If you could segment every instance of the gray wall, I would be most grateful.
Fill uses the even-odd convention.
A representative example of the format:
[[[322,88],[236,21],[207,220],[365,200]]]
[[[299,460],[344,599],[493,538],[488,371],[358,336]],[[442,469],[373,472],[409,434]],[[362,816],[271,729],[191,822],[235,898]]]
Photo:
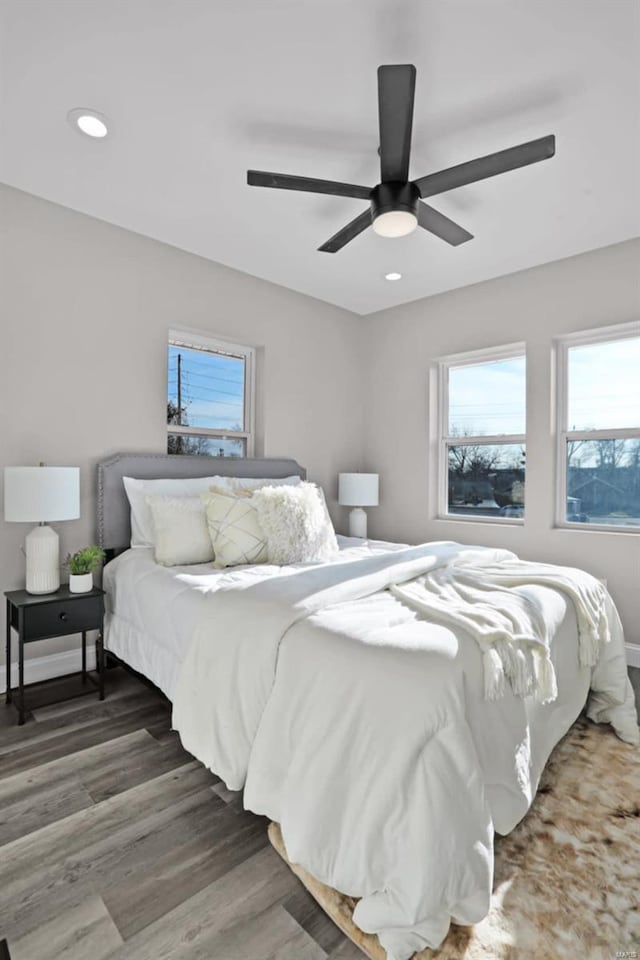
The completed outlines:
[[[166,357],[168,328],[194,328],[258,347],[257,409],[259,416],[256,455],[290,455],[307,468],[309,477],[323,485],[335,520],[342,524],[342,510],[335,504],[338,471],[361,468],[363,427],[360,382],[360,319],[353,314],[12,189],[0,186],[1,296],[0,408],[3,412],[0,448],[0,466],[44,463],[81,466],[81,520],[57,524],[63,554],[95,540],[95,463],[116,450],[166,452]],[[0,522],[0,586],[5,590],[24,585],[24,560],[19,550],[29,525]],[[30,656],[41,656],[64,646],[64,641],[49,641],[27,648]]]
[[[370,529],[374,535],[416,542],[431,539],[448,539],[512,549],[524,558],[584,567],[599,577],[606,577],[624,623],[627,641],[640,643],[640,537],[633,534],[554,529],[554,460],[551,350],[552,338],[561,334],[640,319],[640,241],[634,240],[364,317],[366,422],[365,426],[365,468],[380,472],[381,506],[370,511]],[[523,527],[436,519],[436,452],[429,444],[429,369],[434,360],[445,355],[526,340],[528,372],[528,421],[526,519]]]

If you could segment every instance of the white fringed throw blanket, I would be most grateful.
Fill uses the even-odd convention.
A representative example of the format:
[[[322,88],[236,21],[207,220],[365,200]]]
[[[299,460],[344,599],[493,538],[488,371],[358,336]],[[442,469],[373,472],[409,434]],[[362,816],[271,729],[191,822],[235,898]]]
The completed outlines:
[[[581,666],[595,666],[602,645],[610,640],[606,607],[607,591],[601,582],[580,569],[520,561],[515,557],[491,564],[480,565],[460,560],[433,570],[410,582],[388,587],[393,594],[417,611],[467,631],[475,638],[483,653],[485,699],[493,700],[503,696],[507,680],[518,697],[533,694],[542,704],[557,698],[556,678],[550,655],[548,629],[538,606],[513,588],[536,584],[559,589],[570,598],[575,608],[579,637],[579,657]]]

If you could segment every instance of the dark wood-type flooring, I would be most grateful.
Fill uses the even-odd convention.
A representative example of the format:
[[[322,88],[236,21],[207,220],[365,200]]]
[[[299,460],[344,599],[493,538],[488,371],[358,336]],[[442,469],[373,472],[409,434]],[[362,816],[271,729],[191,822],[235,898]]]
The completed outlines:
[[[78,688],[74,677],[29,688],[31,708],[26,725],[17,727],[15,709],[0,703],[0,959],[4,937],[13,960],[231,960],[363,960],[360,951],[340,933],[268,844],[266,820],[243,810],[240,794],[233,793],[182,749],[176,734],[170,731],[170,706],[161,695],[119,669],[108,673],[108,696],[102,704],[94,694],[62,701]]]
[[[233,793],[182,749],[176,734],[170,731],[170,706],[160,694],[119,669],[108,674],[108,698],[101,704],[94,695],[63,700],[77,690],[78,678],[66,678],[28,689],[31,706],[26,725],[17,727],[15,709],[0,704],[0,958],[4,957],[3,937],[14,960],[233,960],[362,960],[362,954],[328,919],[267,842],[266,821],[243,810],[240,794]],[[632,682],[640,703],[640,670],[631,670]]]

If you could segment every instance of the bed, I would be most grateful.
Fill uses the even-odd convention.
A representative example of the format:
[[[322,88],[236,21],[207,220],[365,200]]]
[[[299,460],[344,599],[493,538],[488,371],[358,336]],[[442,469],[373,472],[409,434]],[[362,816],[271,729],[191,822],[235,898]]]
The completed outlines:
[[[521,585],[512,591],[544,617],[558,695],[548,702],[507,691],[487,701],[482,650],[466,632],[429,619],[393,592],[394,585],[461,561],[491,565],[504,559],[503,552],[449,543],[408,546],[339,537],[340,555],[331,563],[247,566],[214,571],[210,564],[159,567],[150,548],[128,548],[128,506],[121,477],[206,476],[213,471],[209,458],[119,455],[99,465],[99,534],[102,547],[117,554],[105,568],[107,599],[105,648],[156,684],[173,703],[173,723],[187,749],[222,777],[230,789],[244,789],[244,806],[280,824],[288,856],[323,883],[359,900],[353,919],[364,930],[377,934],[390,960],[405,960],[415,951],[441,943],[452,921],[467,924],[479,921],[488,911],[492,881],[494,832],[509,833],[529,809],[546,759],[587,703],[591,719],[611,722],[620,737],[637,743],[638,731],[618,616],[608,600],[611,637],[592,666],[581,666],[575,606],[563,591],[540,582]],[[306,473],[295,461],[283,460],[216,460],[214,473],[277,479]]]

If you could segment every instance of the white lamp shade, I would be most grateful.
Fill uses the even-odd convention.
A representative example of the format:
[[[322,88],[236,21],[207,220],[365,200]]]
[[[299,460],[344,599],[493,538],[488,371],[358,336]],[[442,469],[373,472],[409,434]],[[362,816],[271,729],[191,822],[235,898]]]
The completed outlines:
[[[6,521],[17,522],[44,522],[77,519],[80,515],[79,478],[79,467],[43,467],[5,467],[4,476],[4,517]]]
[[[379,505],[379,474],[363,473],[340,473],[339,478],[339,504],[346,506],[362,507]]]

